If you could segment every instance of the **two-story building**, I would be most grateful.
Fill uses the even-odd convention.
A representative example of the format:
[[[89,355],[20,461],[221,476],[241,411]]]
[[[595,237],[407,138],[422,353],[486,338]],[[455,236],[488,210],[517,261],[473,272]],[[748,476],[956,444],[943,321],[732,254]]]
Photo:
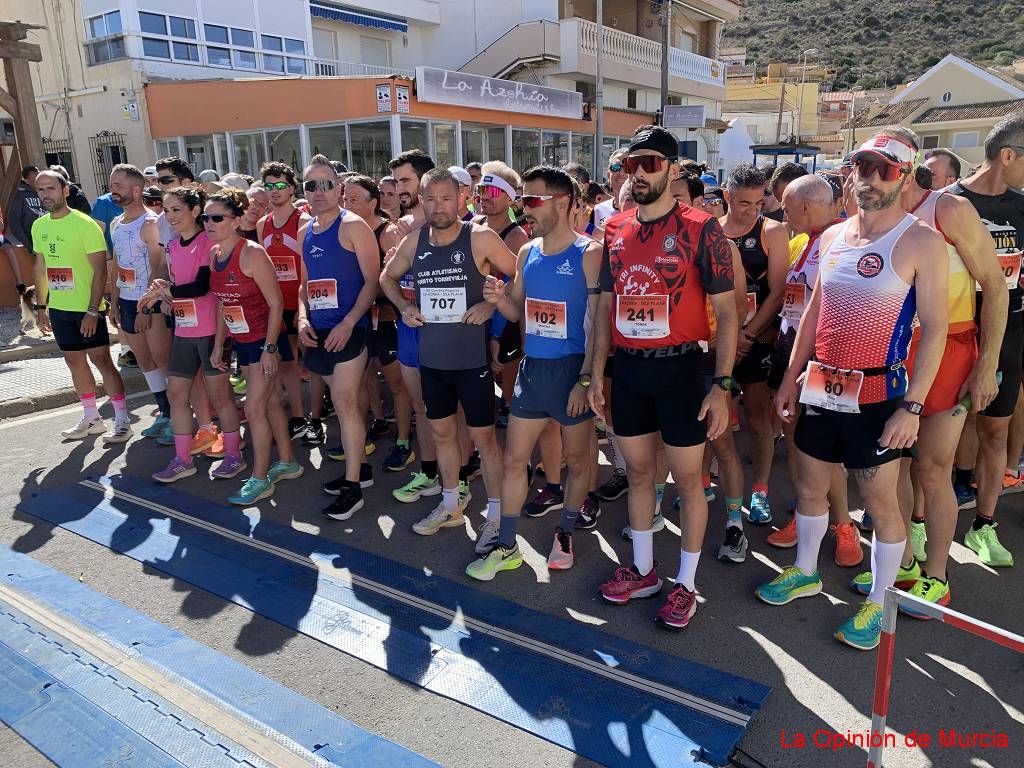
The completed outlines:
[[[386,159],[409,147],[423,147],[444,164],[500,158],[521,169],[540,161],[598,164],[640,124],[651,121],[660,101],[662,3],[645,0],[605,0],[602,67],[604,76],[604,142],[597,148],[594,116],[597,34],[594,0],[522,0],[510,4],[479,0],[401,0],[340,3],[329,0],[107,0],[7,0],[4,15],[47,27],[29,36],[43,48],[44,61],[31,65],[48,160],[68,165],[90,195],[103,191],[110,166],[124,160],[143,166],[164,155],[179,154],[200,170],[255,172],[265,159],[282,159],[300,166],[318,150],[361,170],[379,174]],[[706,126],[677,131],[696,157],[714,164],[725,70],[715,58],[722,24],[738,17],[736,0],[675,0],[669,38],[669,103],[705,106]],[[449,83],[475,94],[474,99],[452,99]]]

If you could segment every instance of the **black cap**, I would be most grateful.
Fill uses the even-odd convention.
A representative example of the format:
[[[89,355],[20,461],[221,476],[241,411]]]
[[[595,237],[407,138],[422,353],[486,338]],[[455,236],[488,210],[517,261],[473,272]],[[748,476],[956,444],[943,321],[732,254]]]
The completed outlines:
[[[678,157],[679,151],[678,141],[674,135],[665,128],[658,126],[651,126],[638,131],[634,136],[629,146],[630,153],[640,149],[657,151],[666,157],[673,158]]]
[[[160,188],[156,186],[149,186],[144,189],[143,194],[143,199],[149,201],[155,201],[162,200],[162,192]]]

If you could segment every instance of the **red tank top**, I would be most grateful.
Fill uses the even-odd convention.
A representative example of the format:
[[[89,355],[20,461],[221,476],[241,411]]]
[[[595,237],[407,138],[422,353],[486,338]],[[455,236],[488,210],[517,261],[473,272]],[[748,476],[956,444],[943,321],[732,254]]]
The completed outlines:
[[[283,296],[283,309],[288,310],[298,310],[298,294],[301,278],[301,249],[297,240],[301,212],[297,208],[289,217],[282,227],[275,227],[273,212],[264,217],[263,239],[261,243],[268,253],[274,266]]]
[[[226,262],[214,261],[211,268],[210,289],[219,299],[223,316],[229,333],[234,340],[240,343],[248,343],[265,340],[268,326],[269,307],[261,290],[255,280],[242,272],[240,265],[240,254],[248,241],[243,239],[238,242]]]

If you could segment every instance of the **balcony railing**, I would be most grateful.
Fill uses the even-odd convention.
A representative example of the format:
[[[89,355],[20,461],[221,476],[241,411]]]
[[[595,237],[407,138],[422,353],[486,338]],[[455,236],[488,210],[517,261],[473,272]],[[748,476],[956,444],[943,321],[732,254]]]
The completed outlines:
[[[321,76],[380,76],[399,75],[411,78],[414,76],[414,71],[400,68],[364,64],[356,62],[350,62],[327,59],[313,59],[312,75]]]
[[[603,58],[608,61],[652,71],[661,71],[661,43],[605,26],[603,30]],[[725,86],[724,65],[715,60],[676,48],[669,48],[669,75],[711,85]],[[597,56],[598,31],[596,23],[578,18],[561,21],[563,28],[574,24],[577,29],[577,43],[580,53],[591,56]]]

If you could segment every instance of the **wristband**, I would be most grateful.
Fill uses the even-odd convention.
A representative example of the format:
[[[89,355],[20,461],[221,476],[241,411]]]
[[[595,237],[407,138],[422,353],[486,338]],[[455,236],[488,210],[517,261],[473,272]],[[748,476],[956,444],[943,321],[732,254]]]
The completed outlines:
[[[88,309],[85,314],[93,317],[98,318],[102,315],[96,310],[92,309]]]
[[[46,304],[41,304],[35,303],[37,304],[33,304],[33,309],[36,311],[40,311],[48,309]]]

